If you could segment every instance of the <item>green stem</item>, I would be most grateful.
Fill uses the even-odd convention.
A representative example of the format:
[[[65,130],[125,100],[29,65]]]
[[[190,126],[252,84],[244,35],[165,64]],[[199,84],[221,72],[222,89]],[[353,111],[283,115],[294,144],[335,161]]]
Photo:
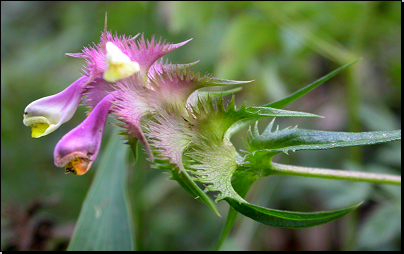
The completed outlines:
[[[360,172],[349,171],[339,170],[334,170],[318,168],[314,168],[295,166],[272,163],[271,169],[274,174],[313,177],[330,179],[355,181],[368,182],[382,184],[386,184],[401,185],[401,176],[395,176],[383,174],[379,174]]]

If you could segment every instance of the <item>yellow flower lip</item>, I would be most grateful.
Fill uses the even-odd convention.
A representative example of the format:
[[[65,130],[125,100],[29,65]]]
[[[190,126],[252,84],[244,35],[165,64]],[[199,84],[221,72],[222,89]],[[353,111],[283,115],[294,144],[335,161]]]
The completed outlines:
[[[46,131],[49,128],[49,124],[43,123],[34,123],[32,127],[32,132],[31,136],[35,138],[38,138],[42,136]]]
[[[31,136],[34,138],[38,138],[47,134],[46,132],[50,126],[51,124],[47,118],[43,116],[29,116],[29,114],[25,112],[23,121],[24,125],[32,127],[32,132]]]
[[[69,154],[65,156],[58,161],[57,166],[62,167],[64,167],[66,171],[66,174],[71,173],[72,173],[76,175],[84,175],[90,168],[93,162],[94,161],[90,160],[88,156],[81,152],[76,151]]]
[[[103,77],[106,81],[110,82],[114,82],[128,77],[134,74],[140,70],[140,67],[138,63],[134,61],[131,61],[129,57],[122,52],[118,47],[111,42],[106,42],[106,52],[107,50],[106,58],[107,68],[104,73]]]
[[[87,158],[76,158],[72,160],[67,164],[65,166],[66,174],[70,173],[71,172],[76,175],[82,175],[86,173],[90,167],[91,165],[91,161]]]

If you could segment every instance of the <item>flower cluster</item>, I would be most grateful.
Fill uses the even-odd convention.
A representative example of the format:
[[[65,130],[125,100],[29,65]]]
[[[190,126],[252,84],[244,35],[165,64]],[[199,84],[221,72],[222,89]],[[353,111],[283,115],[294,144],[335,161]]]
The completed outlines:
[[[100,147],[102,135],[108,114],[114,114],[128,134],[140,141],[153,161],[156,156],[161,160],[173,163],[181,172],[183,168],[182,155],[190,145],[205,137],[197,133],[207,133],[206,117],[202,125],[197,123],[196,115],[207,115],[202,113],[206,101],[212,104],[212,95],[196,91],[203,87],[228,85],[246,83],[213,78],[209,75],[194,74],[189,67],[196,63],[186,64],[172,64],[162,60],[163,56],[188,43],[192,39],[176,44],[165,43],[152,37],[150,41],[146,41],[143,35],[131,37],[113,35],[105,29],[102,33],[99,43],[83,49],[81,53],[66,54],[73,57],[86,59],[86,63],[81,77],[62,92],[32,102],[25,108],[23,123],[32,127],[32,137],[38,138],[46,135],[54,131],[62,124],[71,119],[81,101],[91,109],[88,117],[79,125],[64,136],[57,144],[54,151],[54,161],[56,166],[65,167],[66,171],[79,175],[85,174],[89,169],[96,158]]]

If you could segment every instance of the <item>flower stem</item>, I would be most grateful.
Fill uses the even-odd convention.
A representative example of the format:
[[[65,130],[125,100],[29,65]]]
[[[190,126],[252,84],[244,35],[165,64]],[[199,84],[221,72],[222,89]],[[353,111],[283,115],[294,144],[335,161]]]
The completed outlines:
[[[272,170],[274,174],[286,175],[290,175],[321,178],[340,180],[356,181],[386,184],[401,185],[401,176],[395,176],[383,174],[379,174],[360,172],[349,171],[339,170],[334,170],[318,168],[314,168],[295,166],[272,163],[271,171]]]

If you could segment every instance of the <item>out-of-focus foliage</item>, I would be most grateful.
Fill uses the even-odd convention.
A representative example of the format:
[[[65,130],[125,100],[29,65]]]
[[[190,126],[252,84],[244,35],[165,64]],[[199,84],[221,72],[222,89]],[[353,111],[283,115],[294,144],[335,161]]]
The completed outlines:
[[[237,2],[1,2],[1,159],[1,205],[2,217],[1,250],[65,250],[95,169],[82,177],[67,175],[53,165],[53,148],[61,137],[85,118],[85,109],[81,108],[72,119],[51,135],[38,139],[30,138],[30,129],[22,124],[23,109],[33,100],[61,91],[79,77],[82,61],[64,56],[64,53],[78,53],[84,46],[97,42],[104,25],[104,14],[108,11],[108,29],[122,34],[133,35],[141,32],[149,39],[153,34],[175,44],[193,37],[192,42],[168,55],[169,60],[176,63],[187,63],[201,60],[193,69],[211,72],[219,79],[255,80],[236,95],[239,106],[244,101],[249,105],[259,106],[284,97],[331,71],[354,60],[362,58],[351,70],[337,76],[286,108],[323,115],[324,119],[288,119],[277,122],[282,128],[298,124],[302,128],[313,128],[331,131],[371,131],[399,129],[401,112],[401,7],[399,2]],[[225,250],[333,250],[350,249],[373,250],[400,250],[401,244],[400,187],[283,176],[262,179],[254,185],[247,199],[252,203],[272,208],[302,211],[326,210],[367,199],[355,215],[330,224],[309,229],[293,230],[271,228],[242,217],[224,245]],[[173,181],[168,181],[161,171],[150,169],[144,155],[140,153],[141,160],[136,170],[144,170],[143,182],[136,180],[134,172],[130,172],[129,194],[133,195],[142,183],[142,202],[132,199],[134,212],[140,205],[144,210],[140,222],[144,231],[137,239],[137,248],[149,250],[209,250],[218,237],[225,220],[218,217],[205,206],[194,200]],[[297,165],[400,174],[401,164],[401,145],[396,143],[362,148],[355,158],[350,157],[351,150],[343,149],[300,153],[280,156],[274,160]],[[245,149],[240,137],[246,134],[242,129],[232,140],[238,149]],[[222,215],[226,214],[227,204],[220,202],[218,206]]]

